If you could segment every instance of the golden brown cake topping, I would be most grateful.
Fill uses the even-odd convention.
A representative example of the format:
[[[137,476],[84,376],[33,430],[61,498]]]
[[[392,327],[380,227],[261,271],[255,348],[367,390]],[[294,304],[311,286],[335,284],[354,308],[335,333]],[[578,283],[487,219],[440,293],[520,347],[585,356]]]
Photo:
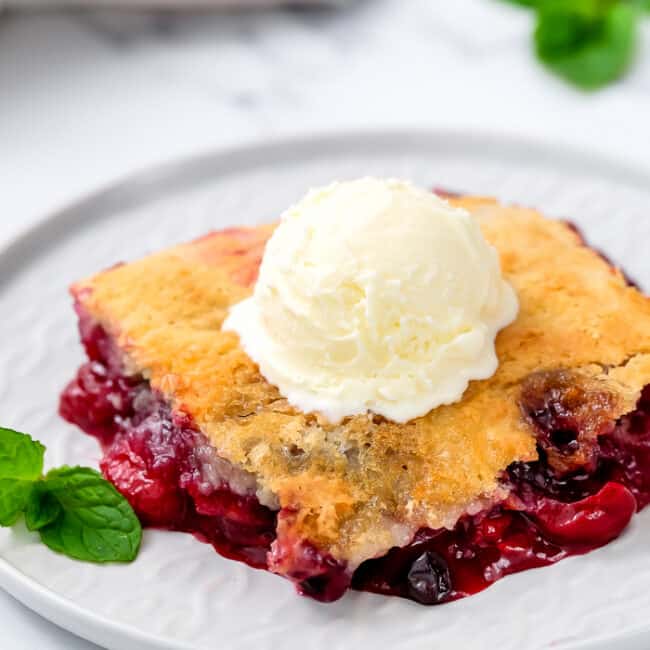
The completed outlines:
[[[563,370],[588,390],[600,387],[608,420],[630,411],[642,386],[650,382],[650,301],[624,281],[624,277],[584,244],[571,226],[546,219],[533,210],[502,206],[490,199],[468,198],[452,200],[473,212],[487,239],[499,251],[503,273],[517,291],[521,308],[517,320],[498,335],[496,345],[500,366],[490,380],[472,382],[460,402],[435,409],[425,416],[400,425],[369,414],[351,417],[334,426],[319,415],[296,412],[265,379],[241,348],[236,334],[219,330],[230,306],[249,295],[272,226],[224,231],[107,271],[73,287],[84,308],[113,335],[124,352],[126,368],[141,373],[178,408],[190,414],[224,459],[254,474],[262,491],[276,496],[280,505],[295,512],[280,534],[311,540],[354,568],[362,560],[385,552],[390,546],[405,544],[419,527],[451,527],[462,513],[475,511],[505,494],[499,478],[510,462],[536,458],[535,426],[520,410],[522,387],[532,386],[531,372]],[[575,399],[567,387],[566,400]]]

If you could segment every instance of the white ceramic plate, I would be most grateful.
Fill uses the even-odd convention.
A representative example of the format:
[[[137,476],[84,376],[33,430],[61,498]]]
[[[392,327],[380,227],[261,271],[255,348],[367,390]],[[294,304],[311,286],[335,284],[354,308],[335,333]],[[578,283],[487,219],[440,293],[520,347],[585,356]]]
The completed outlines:
[[[635,171],[574,153],[496,137],[460,134],[396,133],[335,136],[284,142],[216,154],[153,170],[84,200],[43,222],[0,254],[0,417],[3,424],[31,433],[48,445],[47,464],[74,463],[95,464],[99,456],[96,443],[56,417],[57,396],[82,359],[67,287],[73,280],[108,266],[224,226],[271,220],[309,187],[336,179],[372,174],[408,177],[422,184],[496,196],[543,208],[550,216],[569,217],[582,227],[589,240],[619,262],[643,285],[649,289],[650,179]],[[52,553],[24,529],[0,530],[0,585],[42,615],[84,637],[110,648],[272,648],[330,650],[349,648],[498,648],[504,650],[547,648],[648,648],[650,599],[650,510],[638,516],[623,537],[601,550],[546,568],[510,576],[477,596],[432,609],[403,600],[353,592],[329,607],[298,597],[288,581],[225,559],[189,535],[146,530],[142,552],[133,565],[99,566],[80,563]]]

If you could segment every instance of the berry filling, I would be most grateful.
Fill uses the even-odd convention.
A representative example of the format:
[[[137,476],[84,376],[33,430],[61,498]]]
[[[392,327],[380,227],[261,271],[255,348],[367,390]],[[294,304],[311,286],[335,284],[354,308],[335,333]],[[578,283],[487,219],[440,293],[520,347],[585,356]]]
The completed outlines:
[[[392,549],[385,557],[364,562],[354,573],[352,586],[358,589],[406,597],[425,604],[434,604],[463,597],[480,591],[503,576],[523,570],[552,564],[568,556],[583,554],[614,540],[624,529],[634,513],[650,503],[650,385],[644,389],[634,412],[615,421],[607,415],[614,407],[615,397],[599,386],[585,386],[582,378],[567,371],[535,373],[522,386],[521,409],[537,433],[539,461],[511,464],[502,480],[512,488],[508,500],[488,511],[462,518],[453,530],[420,530],[408,547]]]
[[[219,457],[187,415],[174,411],[162,397],[151,390],[149,383],[140,376],[122,375],[119,353],[102,327],[92,323],[78,307],[82,340],[90,361],[81,366],[75,378],[66,388],[61,397],[59,409],[61,415],[98,439],[104,451],[100,466],[103,473],[127,498],[144,525],[191,532],[203,541],[211,543],[220,554],[258,568],[267,568],[266,556],[275,537],[276,513],[259,503],[255,495],[253,478],[242,473],[236,477],[239,490],[233,491],[232,467]]]
[[[551,564],[571,555],[582,554],[611,541],[621,533],[635,511],[650,503],[650,386],[645,388],[634,412],[619,419],[610,416],[616,405],[616,396],[567,370],[532,374],[522,386],[520,407],[537,436],[539,460],[512,464],[501,479],[511,490],[508,500],[476,515],[462,517],[453,530],[420,530],[409,546],[391,549],[385,556],[364,562],[350,577],[343,566],[302,539],[278,544],[275,528],[293,513],[285,511],[278,513],[258,501],[254,477],[235,469],[219,457],[188,416],[173,409],[142,377],[123,374],[120,356],[111,338],[79,309],[81,336],[89,358],[61,395],[60,414],[99,440],[104,451],[101,471],[128,498],[144,525],[191,532],[223,555],[261,569],[271,569],[293,580],[302,594],[327,603],[338,598],[349,588],[405,597],[427,605],[441,603],[476,593],[507,574]]]

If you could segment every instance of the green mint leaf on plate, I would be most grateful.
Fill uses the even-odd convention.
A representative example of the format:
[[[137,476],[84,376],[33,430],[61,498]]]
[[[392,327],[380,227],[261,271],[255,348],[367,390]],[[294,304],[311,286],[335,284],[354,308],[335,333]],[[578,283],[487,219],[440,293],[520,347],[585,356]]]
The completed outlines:
[[[20,479],[28,481],[33,481],[39,479],[43,471],[44,446],[27,435],[13,430],[0,427],[0,479]]]
[[[77,559],[94,562],[126,562],[135,559],[140,546],[142,534],[140,523],[128,502],[118,491],[95,470],[79,467],[63,467],[49,472],[44,479],[44,490],[57,501],[61,509],[59,516],[39,529],[42,541],[52,549]]]
[[[625,73],[633,59],[636,45],[638,9],[634,3],[611,0],[544,0],[538,5],[535,38],[537,56],[553,71],[578,86],[586,90],[596,89],[619,78]]]
[[[11,526],[18,520],[25,509],[33,489],[34,483],[29,480],[25,480],[10,478],[2,478],[0,481],[0,526]]]
[[[0,526],[12,526],[23,514],[28,530],[39,532],[42,541],[50,548],[73,558],[94,562],[126,562],[135,559],[141,543],[142,531],[140,523],[128,502],[98,471],[89,468],[65,466],[51,471],[42,477],[45,447],[27,435],[10,429],[0,427]]]
[[[24,513],[26,526],[31,531],[36,531],[53,522],[61,515],[62,509],[57,499],[45,488],[44,483],[42,481],[35,484],[26,506]]]

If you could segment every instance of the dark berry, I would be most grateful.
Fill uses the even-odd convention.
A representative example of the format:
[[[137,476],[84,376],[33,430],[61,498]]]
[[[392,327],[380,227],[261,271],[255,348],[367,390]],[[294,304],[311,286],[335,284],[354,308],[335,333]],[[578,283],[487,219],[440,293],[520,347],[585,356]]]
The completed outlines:
[[[451,591],[451,579],[449,569],[444,559],[435,552],[427,551],[418,557],[412,564],[407,576],[409,597],[423,604],[436,604],[446,600]]]

